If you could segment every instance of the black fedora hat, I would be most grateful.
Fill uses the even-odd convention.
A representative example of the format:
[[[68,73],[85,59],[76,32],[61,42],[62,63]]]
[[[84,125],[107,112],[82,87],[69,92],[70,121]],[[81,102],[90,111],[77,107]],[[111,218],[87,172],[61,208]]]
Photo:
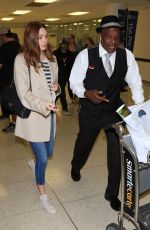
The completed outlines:
[[[115,15],[107,15],[109,16],[104,16],[101,21],[100,24],[100,26],[96,28],[96,32],[98,33],[102,30],[101,29],[112,27],[116,27],[120,28],[122,27],[117,16]]]

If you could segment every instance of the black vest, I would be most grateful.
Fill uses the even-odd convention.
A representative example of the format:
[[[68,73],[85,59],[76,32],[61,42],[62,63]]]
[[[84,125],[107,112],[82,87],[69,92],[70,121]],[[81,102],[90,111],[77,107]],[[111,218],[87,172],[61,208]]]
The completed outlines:
[[[105,102],[99,103],[100,104],[95,104],[90,101],[86,98],[80,98],[81,112],[82,113],[83,112],[89,117],[93,116],[95,113],[95,116],[100,118],[101,116],[101,122],[105,116],[106,118],[106,123],[112,123],[116,122],[115,115],[116,117],[116,109],[123,104],[122,100],[120,98],[120,93],[123,85],[127,70],[127,62],[126,53],[125,49],[119,48],[116,51],[116,58],[115,62],[114,71],[109,79],[109,77],[108,77],[104,67],[103,64],[101,57],[99,57],[99,47],[95,47],[88,50],[89,65],[88,67],[84,81],[84,85],[85,89],[89,90],[96,89],[102,91],[105,96],[109,99],[109,103]],[[108,121],[110,116],[111,117],[110,121]]]

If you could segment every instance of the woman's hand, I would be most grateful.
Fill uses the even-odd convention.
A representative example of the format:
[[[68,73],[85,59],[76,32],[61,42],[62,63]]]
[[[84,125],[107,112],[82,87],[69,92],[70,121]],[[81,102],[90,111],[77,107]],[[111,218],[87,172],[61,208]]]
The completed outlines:
[[[46,108],[50,111],[54,111],[54,112],[58,110],[58,109],[55,104],[51,103],[47,103],[47,104]]]
[[[58,84],[59,83],[55,82],[51,84],[51,89],[54,93],[55,92],[58,90]]]

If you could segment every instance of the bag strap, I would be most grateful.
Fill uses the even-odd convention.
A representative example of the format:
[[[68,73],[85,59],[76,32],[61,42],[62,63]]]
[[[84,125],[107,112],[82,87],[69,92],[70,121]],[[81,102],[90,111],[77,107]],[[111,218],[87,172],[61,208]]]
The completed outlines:
[[[29,79],[29,89],[32,93],[32,89],[31,78],[31,70],[29,65],[28,67]]]
[[[31,78],[31,71],[30,66],[26,66],[28,67],[29,81],[29,89],[32,93],[32,89]],[[14,78],[13,76],[11,83],[11,85],[16,84],[14,82]]]

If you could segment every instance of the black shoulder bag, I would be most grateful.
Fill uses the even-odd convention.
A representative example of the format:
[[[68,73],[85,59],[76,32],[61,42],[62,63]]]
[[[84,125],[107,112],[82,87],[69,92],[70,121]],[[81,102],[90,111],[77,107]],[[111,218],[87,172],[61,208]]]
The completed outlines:
[[[1,97],[1,104],[11,113],[16,115],[22,118],[28,118],[31,112],[31,110],[25,107],[21,102],[19,98],[16,89],[14,81],[11,85],[6,86],[2,92]],[[28,66],[29,80],[29,90],[32,91],[31,78],[30,66],[29,68]]]

